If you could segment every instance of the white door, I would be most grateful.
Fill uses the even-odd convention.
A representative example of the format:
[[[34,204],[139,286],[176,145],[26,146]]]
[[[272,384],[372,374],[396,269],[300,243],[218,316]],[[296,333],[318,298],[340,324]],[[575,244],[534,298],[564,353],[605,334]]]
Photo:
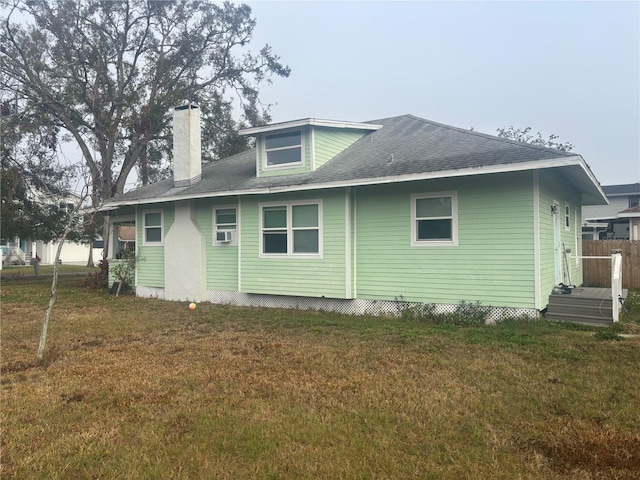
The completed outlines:
[[[558,203],[554,202],[554,211],[553,215],[554,231],[554,248],[555,270],[555,284],[558,284],[562,282],[562,244],[560,224],[560,207]]]

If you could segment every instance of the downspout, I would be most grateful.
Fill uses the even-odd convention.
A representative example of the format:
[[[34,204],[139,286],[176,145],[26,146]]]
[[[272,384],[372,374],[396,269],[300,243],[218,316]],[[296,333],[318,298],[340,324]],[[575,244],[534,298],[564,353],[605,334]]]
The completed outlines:
[[[237,196],[237,210],[236,227],[236,231],[237,239],[236,237],[237,247],[237,266],[238,276],[237,291],[240,292],[242,291],[241,284],[242,286],[242,261],[241,222],[241,196]]]
[[[345,298],[351,298],[351,282],[352,275],[351,268],[352,270],[351,239],[351,232],[352,228],[351,215],[351,203],[352,187],[346,187],[345,190]]]
[[[135,207],[134,219],[135,231],[135,249],[136,247],[135,255],[136,263],[135,261],[134,276],[134,284],[137,289],[138,283],[138,264],[137,260],[139,257],[139,253],[140,243],[138,235],[138,204]]]
[[[353,187],[352,216],[353,236],[352,243],[353,247],[352,249],[353,255],[352,266],[353,264],[352,276],[352,280],[353,284],[352,293],[353,298],[356,299],[357,297],[357,187]]]

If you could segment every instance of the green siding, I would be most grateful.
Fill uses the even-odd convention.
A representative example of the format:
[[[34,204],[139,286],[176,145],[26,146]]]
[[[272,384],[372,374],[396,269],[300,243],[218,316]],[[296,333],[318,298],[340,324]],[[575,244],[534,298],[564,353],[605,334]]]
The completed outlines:
[[[236,291],[238,288],[238,246],[234,244],[224,245],[214,245],[213,223],[213,210],[218,207],[225,206],[230,206],[237,207],[237,202],[235,198],[211,200],[207,199],[196,201],[196,213],[195,218],[206,239],[206,290],[215,290]],[[239,208],[236,215],[239,217]]]
[[[357,297],[371,299],[393,299],[401,296],[405,300],[432,303],[456,304],[462,301],[480,302],[484,305],[534,308],[534,260],[532,176],[529,172],[468,178],[418,182],[400,185],[362,187],[357,189],[357,238],[356,243]],[[458,246],[411,247],[411,194],[456,191],[458,196]]]
[[[345,298],[346,283],[345,250],[345,197],[344,188],[330,191],[320,191],[301,193],[296,195],[284,194],[250,197],[242,200],[242,237],[241,292],[251,293],[336,298]],[[259,206],[260,202],[295,201],[304,199],[321,199],[323,206],[323,259],[304,259],[292,257],[282,258],[261,258],[259,250]]]
[[[341,130],[323,127],[314,127],[314,142],[315,164],[316,169],[320,167],[325,163],[347,148],[366,134],[364,131]]]
[[[559,203],[560,239],[564,246],[572,250],[572,255],[582,256],[581,221],[580,212],[581,208],[580,193],[574,188],[570,187],[567,182],[562,180],[558,172],[553,170],[539,172],[539,183],[540,198],[539,207],[540,229],[540,292],[543,309],[548,304],[548,296],[556,282],[556,271],[554,236],[554,221],[551,206],[555,200]],[[582,265],[580,260],[576,266],[575,260],[571,260],[571,283],[579,286],[582,282]],[[569,230],[565,230],[564,219],[564,211],[565,203],[569,204],[571,211],[571,225]],[[567,283],[564,274],[564,259],[562,258],[561,266],[563,270],[561,277]],[[578,211],[578,221],[576,226],[575,215]],[[576,252],[576,238],[578,240]]]
[[[163,210],[164,213],[163,236],[164,237],[173,224],[174,216],[174,209],[173,204],[162,204],[146,208],[139,207],[136,214],[137,237],[139,240],[137,243],[137,286],[164,287],[165,283],[164,266],[164,246],[144,246],[142,241],[143,237],[143,212],[149,210]]]
[[[129,206],[122,206],[124,207],[120,207],[114,212],[110,212],[110,215],[113,221],[113,222],[117,222],[119,217],[122,217],[128,215],[132,215],[136,213],[136,211],[135,207]]]

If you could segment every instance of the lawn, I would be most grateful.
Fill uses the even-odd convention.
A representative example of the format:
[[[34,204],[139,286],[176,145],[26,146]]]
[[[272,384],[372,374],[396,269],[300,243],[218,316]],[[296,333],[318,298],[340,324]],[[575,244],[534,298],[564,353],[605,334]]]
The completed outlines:
[[[640,470],[640,337],[619,338],[614,329],[604,331],[542,321],[508,321],[495,326],[459,326],[412,320],[354,317],[328,313],[201,304],[191,312],[186,304],[122,296],[117,298],[79,285],[79,277],[61,277],[44,363],[35,362],[41,323],[49,296],[49,278],[16,278],[2,283],[2,410],[1,478],[58,479],[94,478],[107,479],[227,479],[376,478],[633,479]],[[634,323],[625,330],[638,331]]]

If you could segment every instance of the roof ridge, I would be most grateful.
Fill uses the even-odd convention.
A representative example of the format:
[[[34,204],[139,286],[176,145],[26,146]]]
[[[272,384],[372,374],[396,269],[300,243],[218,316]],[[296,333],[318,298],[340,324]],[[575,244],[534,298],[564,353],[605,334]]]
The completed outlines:
[[[385,119],[380,119],[380,121],[406,117],[429,124],[472,135],[506,143],[532,149],[557,153],[560,156],[582,156],[578,153],[558,150],[553,148],[539,146],[519,141],[509,139],[473,130],[469,130],[462,128],[430,120],[410,114],[407,114]]]

